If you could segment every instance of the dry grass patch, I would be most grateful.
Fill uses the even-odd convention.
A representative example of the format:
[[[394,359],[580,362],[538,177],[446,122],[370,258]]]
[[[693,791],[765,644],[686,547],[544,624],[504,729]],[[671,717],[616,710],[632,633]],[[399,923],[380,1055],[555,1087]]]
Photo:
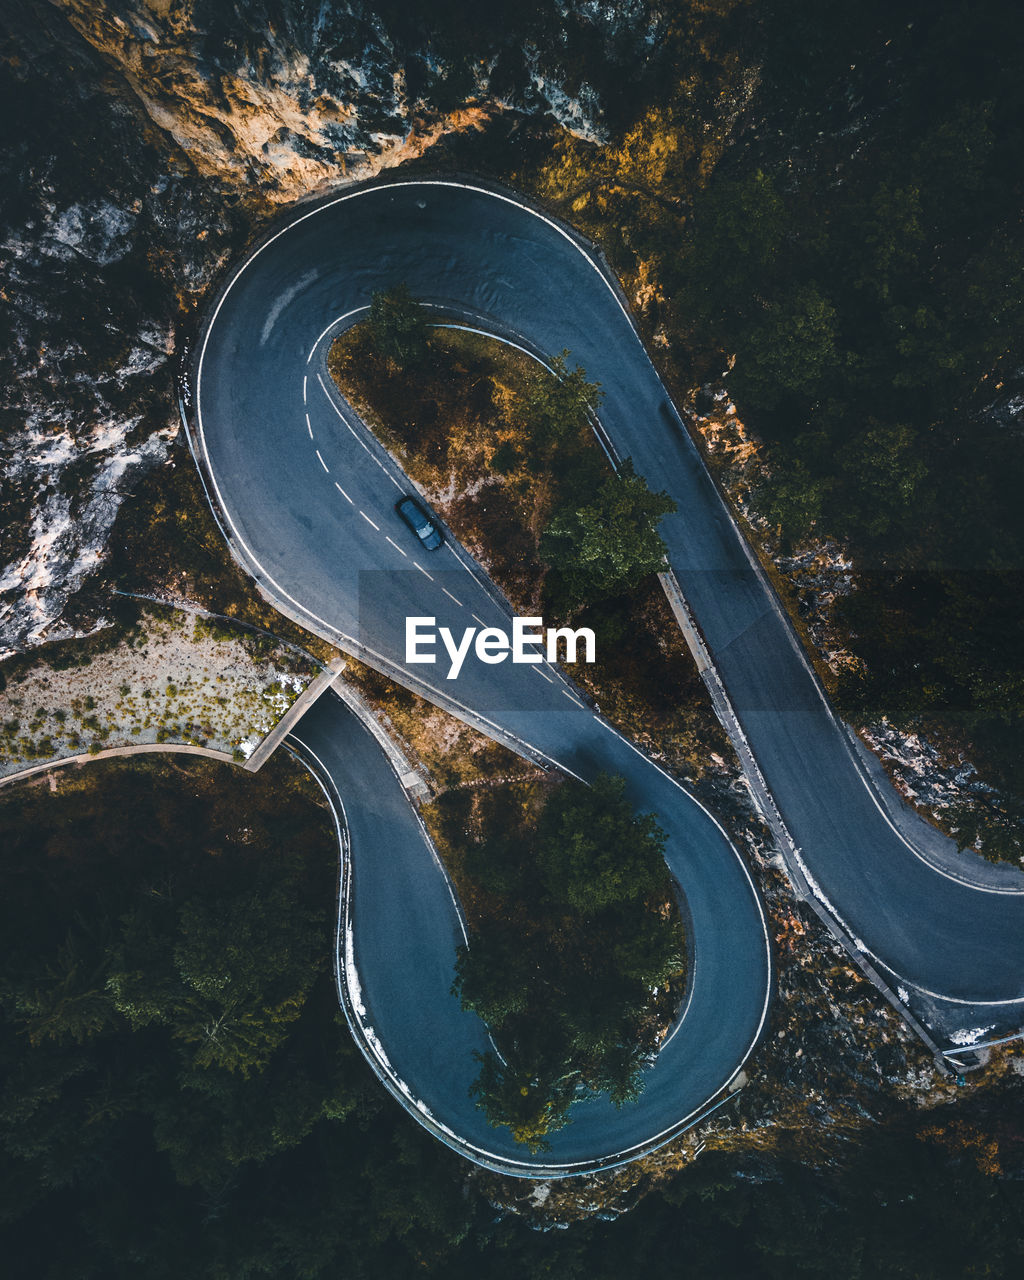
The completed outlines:
[[[15,773],[25,766],[115,747],[170,742],[204,746],[246,759],[317,672],[316,665],[286,648],[182,612],[146,609],[120,644],[85,656],[84,664],[68,662],[67,645],[58,655],[42,650],[12,668],[0,699],[0,777]]]
[[[407,372],[388,367],[376,353],[367,327],[355,326],[335,341],[329,356],[330,373],[345,396],[522,615],[552,613],[544,607],[547,569],[538,549],[543,531],[558,508],[586,497],[587,477],[600,481],[610,468],[592,432],[586,428],[552,448],[539,448],[520,411],[535,379],[551,377],[530,357],[495,340],[450,329],[432,330],[429,361]],[[591,606],[575,617],[574,624],[591,626],[597,635],[597,663],[573,667],[572,673],[613,723],[679,776],[696,781],[707,775],[739,774],[732,751],[656,580],[638,583],[628,595]]]

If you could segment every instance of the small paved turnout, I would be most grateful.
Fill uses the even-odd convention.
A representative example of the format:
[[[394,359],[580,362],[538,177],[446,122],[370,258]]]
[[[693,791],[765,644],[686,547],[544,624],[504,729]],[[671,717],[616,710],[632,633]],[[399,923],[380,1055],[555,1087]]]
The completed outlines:
[[[466,324],[539,355],[566,349],[604,389],[600,425],[611,448],[678,504],[661,525],[671,563],[670,598],[741,755],[755,794],[777,832],[795,881],[899,1005],[926,1025],[939,1048],[1014,1030],[1024,1021],[1024,878],[991,873],[980,860],[958,860],[865,769],[833,714],[780,606],[731,519],[638,337],[618,287],[594,251],[567,228],[510,193],[472,182],[421,179],[372,184],[296,209],[226,278],[197,342],[187,399],[191,440],[215,511],[236,558],[282,612],[526,756],[586,780],[603,770],[623,775],[636,808],[655,811],[669,837],[665,855],[685,897],[692,953],[689,993],[638,1102],[618,1109],[600,1099],[578,1105],[547,1151],[534,1157],[486,1122],[467,1095],[486,1032],[449,994],[455,946],[462,928],[458,904],[405,792],[375,739],[339,699],[325,694],[294,731],[295,746],[332,798],[344,852],[339,923],[339,990],[357,1040],[383,1080],[419,1120],[468,1157],[517,1174],[558,1176],[620,1163],[669,1139],[723,1098],[764,1029],[772,981],[764,911],[742,860],[712,817],[688,793],[614,731],[557,666],[483,665],[470,657],[456,681],[445,680],[447,665],[407,665],[403,657],[406,616],[435,616],[438,626],[508,625],[508,605],[455,539],[428,553],[393,511],[396,500],[414,488],[337,392],[325,370],[332,338],[365,315],[373,292],[403,282],[445,322]]]

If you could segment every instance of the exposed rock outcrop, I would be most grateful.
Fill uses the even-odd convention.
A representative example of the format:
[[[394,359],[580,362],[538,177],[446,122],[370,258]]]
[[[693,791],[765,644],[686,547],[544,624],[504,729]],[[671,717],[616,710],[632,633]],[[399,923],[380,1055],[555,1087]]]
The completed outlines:
[[[0,564],[0,655],[96,625],[96,602],[78,616],[67,605],[102,561],[116,514],[135,477],[164,458],[177,424],[172,366],[182,319],[228,256],[239,250],[271,208],[337,183],[368,176],[422,154],[441,140],[513,111],[548,118],[585,139],[602,139],[608,94],[626,61],[634,78],[656,54],[659,19],[643,0],[610,8],[581,0],[533,4],[526,13],[483,10],[473,32],[455,22],[445,6],[290,0],[28,0],[0,20],[0,91],[7,106],[0,158],[6,188],[0,199],[0,270],[4,278]]]
[[[457,29],[446,12],[425,4],[412,16],[403,7],[342,0],[337,3],[226,3],[222,0],[56,0],[75,30],[114,67],[153,123],[185,152],[199,174],[246,196],[281,202],[338,181],[370,175],[418,155],[448,132],[472,128],[497,112],[510,110],[550,116],[565,129],[593,142],[606,140],[605,103],[598,82],[627,63],[634,78],[652,57],[661,21],[642,0],[611,8],[590,3],[542,4],[508,15],[515,20],[501,25],[481,14],[478,32]]]

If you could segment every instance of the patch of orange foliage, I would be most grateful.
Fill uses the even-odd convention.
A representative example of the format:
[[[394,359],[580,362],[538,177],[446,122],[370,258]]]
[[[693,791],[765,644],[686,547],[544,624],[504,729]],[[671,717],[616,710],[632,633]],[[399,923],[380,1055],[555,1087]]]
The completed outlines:
[[[998,1139],[991,1134],[983,1132],[967,1120],[956,1118],[946,1122],[929,1125],[918,1133],[919,1140],[934,1142],[955,1155],[971,1155],[979,1171],[988,1176],[999,1176],[1002,1171]]]

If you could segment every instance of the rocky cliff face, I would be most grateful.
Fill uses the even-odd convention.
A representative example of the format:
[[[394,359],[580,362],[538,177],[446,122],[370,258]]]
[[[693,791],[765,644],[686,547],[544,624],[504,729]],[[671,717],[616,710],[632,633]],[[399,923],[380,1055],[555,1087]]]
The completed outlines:
[[[577,135],[599,141],[605,137],[605,104],[600,86],[614,70],[640,73],[656,45],[659,23],[646,4],[544,3],[508,7],[507,21],[495,21],[496,13],[473,13],[474,36],[452,18],[450,6],[290,0],[231,3],[224,0],[58,0],[70,23],[117,71],[154,124],[184,150],[199,173],[223,185],[278,202],[347,178],[366,176],[422,152],[447,131],[464,129],[503,109],[550,115]]]
[[[0,352],[2,411],[0,418],[0,654],[33,645],[98,621],[65,617],[67,604],[104,558],[108,536],[121,501],[137,476],[163,458],[177,427],[170,363],[180,296],[204,286],[232,227],[217,205],[168,167],[95,59],[55,13],[29,8],[4,20],[0,88],[7,128],[0,143],[0,273],[3,277]]]
[[[0,86],[7,128],[0,144],[3,404],[0,432],[0,656],[97,623],[97,606],[69,610],[69,603],[103,559],[114,517],[135,476],[164,458],[176,427],[172,359],[182,320],[226,257],[240,249],[268,209],[297,197],[401,163],[451,135],[512,112],[550,119],[580,137],[601,140],[626,65],[633,80],[656,55],[660,21],[645,2],[603,7],[589,0],[487,5],[470,33],[450,5],[289,0],[28,0],[0,17]]]

